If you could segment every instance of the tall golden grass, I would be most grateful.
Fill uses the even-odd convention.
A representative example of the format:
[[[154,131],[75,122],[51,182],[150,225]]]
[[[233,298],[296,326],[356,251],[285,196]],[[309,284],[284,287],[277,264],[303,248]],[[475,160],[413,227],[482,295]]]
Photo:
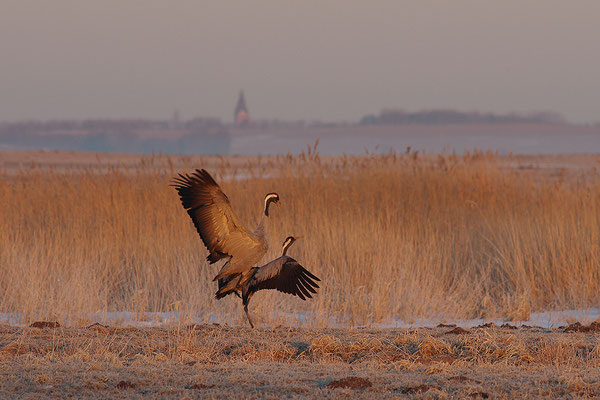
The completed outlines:
[[[505,158],[490,154],[443,155],[421,157],[416,154],[322,158],[312,150],[301,155],[249,159],[243,162],[223,158],[210,171],[228,195],[238,215],[252,230],[259,218],[264,193],[277,190],[282,200],[268,221],[270,249],[265,262],[278,256],[283,239],[289,235],[304,236],[288,253],[323,280],[317,297],[306,302],[272,291],[262,291],[254,297],[250,308],[267,322],[290,321],[296,316],[311,325],[382,323],[401,318],[408,322],[416,319],[444,315],[449,318],[498,317],[526,320],[531,311],[561,308],[600,306],[600,183],[597,174],[550,174],[512,168]],[[115,311],[177,311],[181,318],[244,324],[239,299],[233,296],[218,302],[212,297],[216,289],[212,279],[219,267],[206,264],[206,251],[169,181],[179,170],[169,159],[165,167],[114,168],[107,170],[34,168],[0,176],[0,312],[22,314],[24,322],[42,318],[76,321]]]

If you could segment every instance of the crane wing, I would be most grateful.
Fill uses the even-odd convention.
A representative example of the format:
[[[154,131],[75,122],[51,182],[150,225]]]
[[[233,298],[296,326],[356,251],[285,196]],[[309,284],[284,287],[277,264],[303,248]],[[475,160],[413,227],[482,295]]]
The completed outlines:
[[[316,294],[316,289],[320,286],[314,281],[320,281],[320,279],[311,273],[302,266],[294,259],[288,256],[282,256],[272,261],[257,269],[257,270],[249,282],[250,291],[254,292],[264,289],[275,289],[281,292],[297,296],[304,300],[312,297],[311,293]]]
[[[260,241],[243,227],[234,212],[228,198],[208,172],[203,169],[197,170],[190,175],[181,174],[173,180],[173,184],[179,195],[183,206],[187,211],[193,222],[204,244],[210,253],[207,259],[211,264],[229,256],[236,257],[240,252],[245,253],[244,249],[260,246]]]

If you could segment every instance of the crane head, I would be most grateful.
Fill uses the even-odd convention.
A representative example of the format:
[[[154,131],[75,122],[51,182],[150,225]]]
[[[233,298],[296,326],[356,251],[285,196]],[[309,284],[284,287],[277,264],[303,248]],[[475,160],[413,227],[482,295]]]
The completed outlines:
[[[286,255],[286,253],[289,248],[294,242],[303,237],[298,236],[296,237],[292,236],[288,236],[284,241],[283,245],[282,246],[282,255]]]
[[[270,203],[274,203],[279,206],[279,196],[276,192],[271,192],[266,195],[264,201],[264,215],[268,217],[269,215],[269,207]]]

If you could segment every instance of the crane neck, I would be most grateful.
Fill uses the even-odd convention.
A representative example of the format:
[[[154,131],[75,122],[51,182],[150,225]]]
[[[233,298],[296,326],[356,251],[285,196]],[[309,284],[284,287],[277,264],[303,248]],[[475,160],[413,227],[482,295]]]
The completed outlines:
[[[279,196],[275,193],[270,193],[265,196],[264,202],[264,206],[263,215],[268,217],[269,215],[269,207],[271,203],[279,200]]]
[[[259,223],[254,233],[258,236],[262,238],[266,238],[267,232],[265,221],[266,221],[267,217],[264,212],[263,212],[259,221]]]
[[[266,238],[265,225],[265,220],[269,215],[269,207],[271,203],[279,201],[279,196],[275,193],[270,193],[265,196],[264,202],[264,206],[260,221],[256,230],[255,234],[262,238]]]
[[[288,250],[294,242],[294,239],[292,238],[288,238],[284,243],[282,249],[282,257],[287,255],[287,250]]]
[[[265,237],[266,233],[265,225],[264,220],[265,222],[265,215],[263,214],[255,231],[256,236]]]

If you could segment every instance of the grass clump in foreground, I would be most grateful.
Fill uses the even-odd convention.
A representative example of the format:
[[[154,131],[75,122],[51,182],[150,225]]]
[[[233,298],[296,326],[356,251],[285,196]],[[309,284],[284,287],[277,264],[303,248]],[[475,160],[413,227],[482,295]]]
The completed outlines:
[[[398,318],[409,322],[427,316],[528,318],[530,311],[558,308],[580,308],[600,305],[600,182],[596,171],[576,172],[514,168],[515,158],[484,154],[421,156],[413,153],[398,155],[324,158],[313,152],[301,155],[264,158],[200,158],[192,162],[184,157],[142,158],[138,166],[102,168],[55,168],[39,166],[17,171],[4,171],[0,177],[0,311],[21,314],[25,323],[40,319],[68,321],[76,326],[85,326],[109,311],[132,311],[141,315],[148,311],[177,311],[183,320],[189,317],[244,324],[237,298],[217,302],[213,299],[215,267],[205,263],[206,252],[169,182],[176,172],[189,172],[192,167],[206,167],[220,183],[241,220],[252,230],[259,217],[264,193],[277,190],[283,203],[268,220],[271,248],[265,262],[278,256],[280,242],[288,235],[304,236],[290,254],[323,280],[318,296],[306,303],[272,291],[256,294],[252,310],[268,323],[292,323],[299,319],[311,325],[385,323]]]

